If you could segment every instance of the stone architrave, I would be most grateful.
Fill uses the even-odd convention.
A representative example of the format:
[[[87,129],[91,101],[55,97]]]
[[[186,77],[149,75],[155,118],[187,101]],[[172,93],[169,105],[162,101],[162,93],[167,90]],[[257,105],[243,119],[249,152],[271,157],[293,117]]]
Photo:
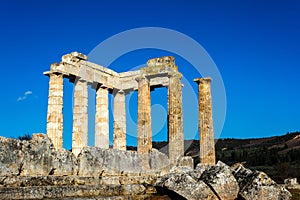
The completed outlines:
[[[108,88],[99,87],[96,91],[96,107],[95,126],[95,146],[98,147],[106,149],[110,148],[109,147],[109,120],[108,101]]]
[[[193,80],[197,83],[198,83],[198,89],[199,117],[199,128],[200,136],[199,134],[200,142],[200,163],[206,164],[210,164],[215,165],[216,160],[215,155],[214,129],[213,128],[212,109],[211,86],[211,78],[198,78]]]
[[[138,83],[138,145],[137,149],[138,153],[144,154],[148,154],[149,152],[152,148],[152,139],[151,118],[151,109],[150,90],[150,86],[149,81],[147,78],[143,77],[139,77],[138,79],[137,77]]]
[[[80,79],[75,82],[74,91],[74,96],[73,103],[74,101],[73,110],[73,125],[72,146],[72,151],[76,156],[79,154],[83,147],[87,146],[88,142],[88,85],[86,81]]]
[[[116,149],[122,150],[126,150],[126,118],[125,99],[125,93],[123,90],[119,90],[114,93],[114,117],[114,139],[113,148]]]
[[[50,73],[49,75],[50,79],[49,84],[48,108],[47,117],[47,134],[50,139],[51,139],[53,144],[56,149],[62,148],[63,142],[63,111],[62,113],[63,107],[63,75],[58,73]]]
[[[178,158],[184,155],[184,143],[183,124],[182,101],[182,91],[181,76],[183,76],[179,73],[176,73],[169,75],[168,98],[168,106],[169,128],[168,132],[169,136],[169,156],[171,163],[175,164],[176,163]]]

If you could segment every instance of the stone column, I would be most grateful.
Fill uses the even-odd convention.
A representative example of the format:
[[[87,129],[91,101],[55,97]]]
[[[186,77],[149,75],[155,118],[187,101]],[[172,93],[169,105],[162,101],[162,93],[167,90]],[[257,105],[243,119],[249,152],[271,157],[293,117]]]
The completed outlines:
[[[149,152],[152,148],[152,139],[151,118],[151,109],[150,90],[150,86],[149,81],[146,77],[140,77],[136,80],[138,80],[138,143],[137,152],[143,154],[148,154]]]
[[[63,111],[62,113],[63,107],[63,76],[62,74],[50,73],[49,75],[50,79],[49,84],[48,108],[47,117],[47,134],[50,139],[51,139],[53,144],[56,149],[62,148],[63,140]]]
[[[198,99],[199,107],[199,128],[200,136],[199,134],[200,144],[200,163],[206,164],[210,164],[214,165],[216,161],[215,156],[215,152],[214,131],[213,127],[212,110],[212,102],[210,84],[211,86],[211,78],[198,78],[193,80],[197,83],[198,83],[198,91],[199,95]]]
[[[126,119],[125,100],[125,93],[123,90],[119,90],[114,93],[114,139],[113,148],[116,149],[122,150],[126,150]]]
[[[169,156],[171,163],[175,164],[177,160],[179,157],[184,155],[184,143],[183,124],[182,101],[182,92],[181,75],[180,73],[176,73],[169,76],[168,97],[168,119],[169,127],[168,125],[169,143]]]
[[[88,140],[88,85],[86,81],[82,80],[79,80],[75,82],[73,104],[74,102],[73,109],[73,125],[72,146],[72,152],[77,156],[80,152],[83,147],[87,146]]]
[[[96,91],[96,107],[95,126],[95,146],[98,147],[106,149],[110,148],[109,147],[109,120],[108,101],[108,88],[99,87]]]

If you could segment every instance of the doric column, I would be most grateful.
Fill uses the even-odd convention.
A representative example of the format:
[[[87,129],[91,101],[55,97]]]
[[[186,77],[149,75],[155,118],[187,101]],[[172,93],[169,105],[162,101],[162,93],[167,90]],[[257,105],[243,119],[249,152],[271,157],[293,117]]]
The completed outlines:
[[[151,118],[151,109],[150,90],[150,86],[149,81],[147,78],[143,77],[139,77],[138,79],[137,77],[138,85],[138,143],[137,152],[140,153],[144,154],[148,154],[149,152],[152,148],[152,139]]]
[[[99,87],[96,91],[96,107],[95,126],[95,146],[98,147],[106,149],[110,148],[109,147],[109,120],[108,101],[108,88]]]
[[[126,119],[125,100],[125,93],[123,90],[119,90],[114,93],[114,139],[113,148],[116,149],[122,150],[126,150]]]
[[[184,155],[184,143],[183,124],[182,101],[182,93],[181,74],[179,73],[174,73],[169,76],[168,97],[168,119],[169,127],[168,125],[169,143],[169,156],[170,160],[174,165],[179,157]]]
[[[210,164],[214,165],[216,161],[215,156],[214,130],[213,128],[212,109],[212,102],[210,84],[211,86],[211,78],[198,78],[193,80],[197,83],[198,83],[198,92],[199,114],[199,128],[200,136],[199,134],[200,144],[200,163],[206,164]]]
[[[88,86],[86,81],[82,80],[79,80],[75,82],[74,90],[73,109],[73,125],[72,146],[72,152],[77,156],[80,152],[83,147],[87,146],[88,140]]]
[[[50,139],[51,139],[53,144],[56,149],[62,148],[63,140],[63,111],[62,113],[63,107],[63,76],[62,74],[50,73],[49,75],[50,79],[49,84],[48,108],[47,117],[47,134]]]

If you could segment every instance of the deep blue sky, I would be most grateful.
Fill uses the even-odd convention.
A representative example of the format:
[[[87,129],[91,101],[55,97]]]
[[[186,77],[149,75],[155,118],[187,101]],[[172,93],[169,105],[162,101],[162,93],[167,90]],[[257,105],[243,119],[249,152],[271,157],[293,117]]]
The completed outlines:
[[[141,27],[162,27],[175,30],[183,33],[194,39],[204,47],[216,64],[222,76],[225,86],[227,98],[227,113],[224,128],[220,137],[249,138],[283,134],[287,132],[300,130],[300,107],[299,103],[300,95],[299,83],[300,67],[299,57],[300,33],[300,1],[220,1],[157,1],[73,1],[20,1],[6,0],[1,2],[0,9],[0,53],[2,74],[0,87],[1,91],[0,110],[1,108],[0,135],[6,137],[22,135],[26,133],[45,132],[48,89],[48,78],[41,73],[48,70],[51,63],[60,61],[62,55],[73,51],[77,51],[87,54],[97,45],[104,40],[113,35],[129,29]],[[71,101],[72,85],[66,84],[66,95]],[[66,114],[65,121],[71,122],[71,114]],[[71,110],[71,104],[66,104],[64,110]],[[69,132],[71,124],[69,123],[64,125]]]

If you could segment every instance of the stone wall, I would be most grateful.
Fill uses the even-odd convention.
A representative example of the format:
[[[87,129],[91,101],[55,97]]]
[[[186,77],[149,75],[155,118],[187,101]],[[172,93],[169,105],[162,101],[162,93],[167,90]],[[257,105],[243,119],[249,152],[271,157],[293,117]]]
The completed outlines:
[[[142,164],[143,156],[135,151],[126,151],[115,149],[104,149],[97,147],[84,147],[77,157],[71,152],[61,148],[56,150],[47,135],[43,134],[34,134],[31,140],[27,141],[22,141],[14,139],[0,137],[0,199],[32,199],[51,198],[74,197],[105,196],[129,196],[130,199],[136,195],[146,195],[151,194],[156,191],[152,187],[158,177],[168,172],[170,168],[170,162],[167,156],[154,149],[149,152],[147,171]]]

